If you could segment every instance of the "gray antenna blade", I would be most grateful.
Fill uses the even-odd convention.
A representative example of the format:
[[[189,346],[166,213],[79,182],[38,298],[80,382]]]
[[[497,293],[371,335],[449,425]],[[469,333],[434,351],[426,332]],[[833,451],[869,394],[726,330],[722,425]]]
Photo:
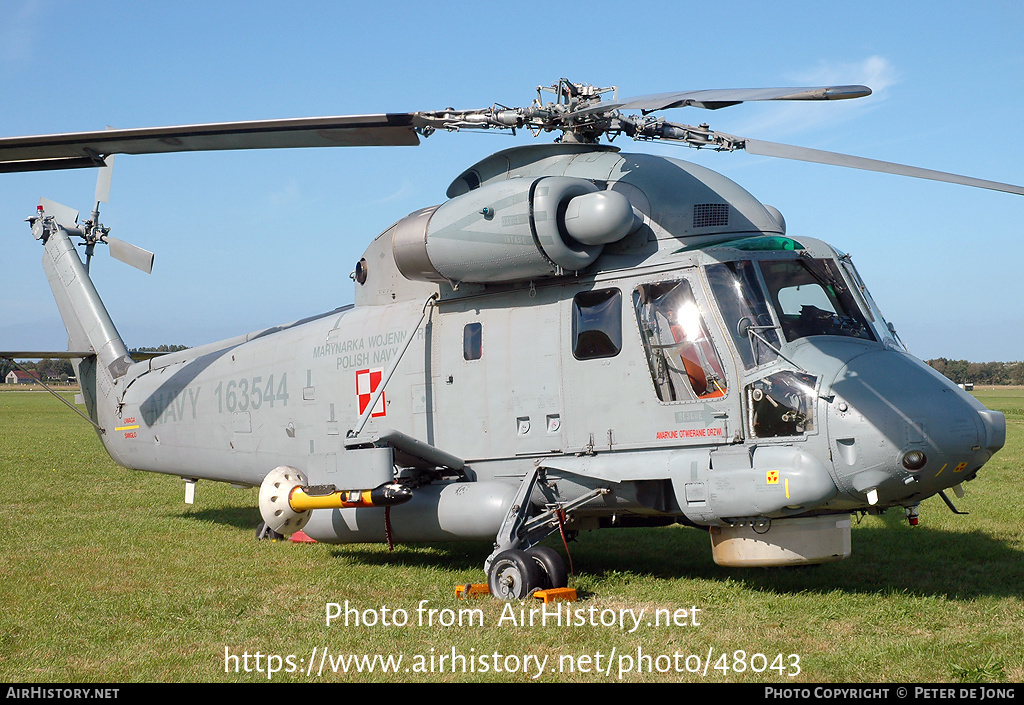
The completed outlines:
[[[939,181],[1024,195],[1024,187],[911,166],[813,149],[744,138],[734,138],[743,142],[743,148],[751,154],[819,163]]]
[[[153,253],[116,238],[106,236],[103,239],[109,246],[111,256],[118,260],[136,268],[148,274],[151,273],[154,259]]]

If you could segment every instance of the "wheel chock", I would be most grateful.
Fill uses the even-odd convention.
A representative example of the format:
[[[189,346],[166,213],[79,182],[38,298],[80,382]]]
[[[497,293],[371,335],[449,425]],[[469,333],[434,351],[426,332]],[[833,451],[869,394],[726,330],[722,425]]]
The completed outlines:
[[[301,530],[294,533],[289,537],[289,541],[295,543],[316,543],[316,541],[308,536]]]
[[[575,589],[566,587],[567,588],[555,588],[537,591],[533,593],[533,597],[546,604],[551,602],[560,601],[566,601],[573,602],[577,601],[577,594]]]
[[[482,584],[467,584],[455,586],[455,594],[457,599],[468,599],[490,594],[489,587],[486,583]]]
[[[538,590],[532,593],[532,597],[544,603],[563,601],[573,602],[577,601],[577,593],[575,589],[566,587]],[[455,593],[457,599],[467,599],[490,595],[489,585],[485,584],[466,584],[456,586]]]

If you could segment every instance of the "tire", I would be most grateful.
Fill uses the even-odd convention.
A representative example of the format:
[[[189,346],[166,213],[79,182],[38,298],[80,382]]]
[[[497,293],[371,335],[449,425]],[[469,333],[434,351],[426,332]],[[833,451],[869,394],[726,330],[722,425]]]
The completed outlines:
[[[539,565],[543,574],[543,588],[563,588],[568,586],[568,573],[564,561],[558,552],[551,548],[544,546],[534,546],[526,551],[527,556]]]
[[[522,600],[529,596],[531,592],[542,587],[544,581],[544,577],[539,563],[524,552],[516,549],[512,549],[501,553],[494,559],[490,567],[488,578],[488,584],[491,594],[501,599],[508,600]]]
[[[283,535],[269,528],[265,522],[260,522],[256,530],[256,536],[257,540],[266,540],[279,541],[284,539]]]

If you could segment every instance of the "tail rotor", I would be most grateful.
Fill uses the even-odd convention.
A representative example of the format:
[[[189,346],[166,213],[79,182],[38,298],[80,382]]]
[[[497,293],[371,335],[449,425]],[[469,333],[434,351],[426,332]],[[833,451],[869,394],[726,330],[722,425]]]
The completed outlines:
[[[34,234],[39,240],[48,225],[61,227],[71,235],[79,237],[85,242],[85,267],[87,273],[97,243],[107,244],[112,257],[148,274],[152,272],[154,253],[109,235],[110,228],[103,226],[99,219],[100,204],[109,201],[114,155],[109,155],[103,161],[105,166],[99,167],[94,199],[95,206],[88,220],[81,224],[78,223],[79,211],[45,198],[40,198],[36,219],[31,219]]]

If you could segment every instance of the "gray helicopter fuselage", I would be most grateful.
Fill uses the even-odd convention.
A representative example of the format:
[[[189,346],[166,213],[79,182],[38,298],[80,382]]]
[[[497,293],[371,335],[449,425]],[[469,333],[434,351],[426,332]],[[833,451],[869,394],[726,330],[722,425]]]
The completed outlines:
[[[528,477],[543,471],[543,482],[529,493],[536,507],[588,497],[567,519],[574,528],[678,522],[705,527],[731,527],[897,506],[907,507],[972,477],[1004,442],[1006,421],[904,351],[848,259],[820,239],[787,234],[781,217],[724,176],[682,161],[583,145],[545,145],[508,150],[485,159],[454,180],[444,205],[413,214],[375,238],[357,267],[354,305],[299,322],[129,365],[111,378],[109,393],[95,404],[104,444],[116,461],[130,468],[254,486],[279,464],[301,469],[312,483],[357,491],[402,476],[412,481],[414,500],[393,508],[391,522],[396,540],[494,539]],[[542,207],[548,185],[582,193],[615,192],[633,209],[620,236],[574,226],[586,243],[545,241],[551,221],[575,217],[562,206]],[[382,540],[386,530],[380,508],[315,510],[306,532],[323,542]]]

